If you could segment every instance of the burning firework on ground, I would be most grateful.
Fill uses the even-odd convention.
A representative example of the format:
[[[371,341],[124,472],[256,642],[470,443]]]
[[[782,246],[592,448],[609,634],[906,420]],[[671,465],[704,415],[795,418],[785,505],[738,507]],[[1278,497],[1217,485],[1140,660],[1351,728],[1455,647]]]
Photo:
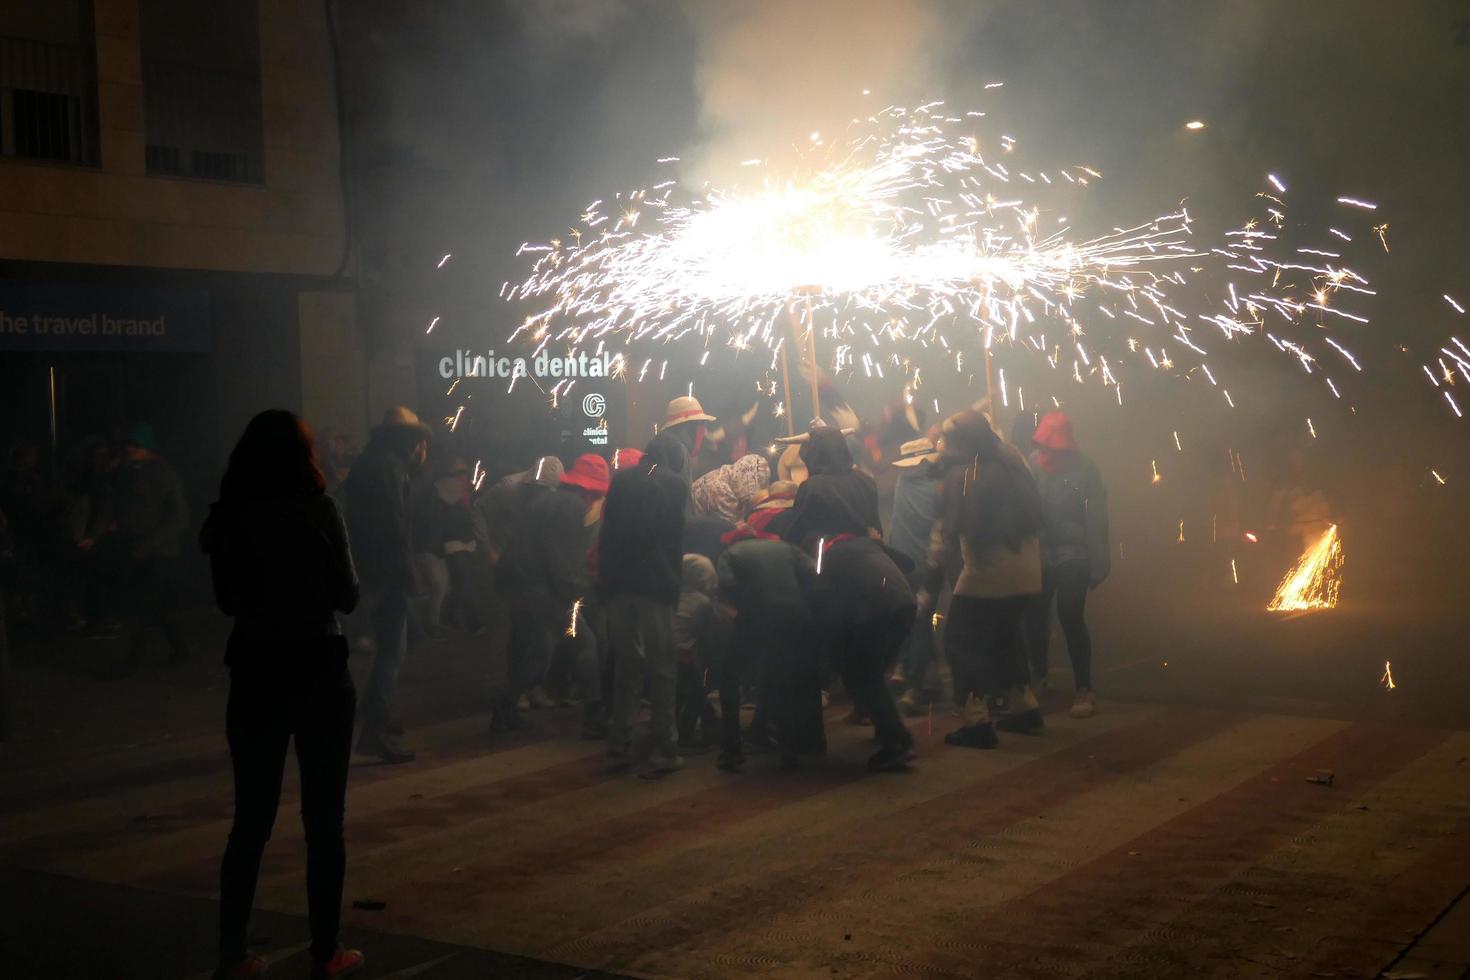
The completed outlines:
[[[1339,572],[1344,559],[1342,546],[1337,525],[1331,525],[1314,544],[1308,547],[1296,564],[1282,581],[1267,608],[1271,611],[1303,611],[1332,609],[1338,604],[1341,582]]]

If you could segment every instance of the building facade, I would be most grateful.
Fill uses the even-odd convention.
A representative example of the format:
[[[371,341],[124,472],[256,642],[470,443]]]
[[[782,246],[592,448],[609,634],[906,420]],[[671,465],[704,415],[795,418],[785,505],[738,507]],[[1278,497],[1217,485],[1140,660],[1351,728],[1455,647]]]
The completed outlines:
[[[153,423],[165,452],[178,460],[195,502],[208,500],[227,451],[250,416],[267,406],[296,409],[318,430],[360,440],[371,416],[412,388],[411,358],[368,354],[360,332],[354,256],[341,150],[335,28],[329,4],[305,0],[13,0],[0,8],[0,406],[5,449],[24,441],[51,448],[54,460],[80,441],[142,421]]]

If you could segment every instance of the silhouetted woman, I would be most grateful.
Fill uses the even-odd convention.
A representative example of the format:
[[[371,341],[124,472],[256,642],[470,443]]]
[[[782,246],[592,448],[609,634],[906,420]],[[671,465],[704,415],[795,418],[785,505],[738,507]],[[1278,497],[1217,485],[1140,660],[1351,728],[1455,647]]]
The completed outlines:
[[[231,678],[226,725],[235,782],[235,815],[221,867],[220,964],[216,978],[250,978],[264,973],[266,961],[246,950],[246,932],[263,852],[277,814],[288,746],[294,738],[301,788],[301,807],[307,847],[307,885],[314,978],[340,977],[362,965],[362,953],[338,946],[345,861],[343,826],[345,795],[354,720],[355,691],[347,666],[348,647],[335,616],[357,606],[359,587],[343,519],[333,499],[326,495],[310,429],[288,410],[268,410],[253,418],[233,451],[216,501],[201,532],[201,546],[210,558],[215,594],[221,610],[235,619],[225,655]]]

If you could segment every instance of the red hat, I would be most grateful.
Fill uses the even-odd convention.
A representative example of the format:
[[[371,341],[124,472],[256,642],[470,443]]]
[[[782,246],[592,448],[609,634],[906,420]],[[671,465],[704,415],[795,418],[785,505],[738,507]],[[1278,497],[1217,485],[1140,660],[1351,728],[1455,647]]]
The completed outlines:
[[[571,469],[561,476],[560,483],[578,487],[599,494],[605,494],[609,488],[610,476],[608,464],[602,457],[595,454],[584,454],[576,459]]]
[[[643,452],[635,448],[621,448],[616,451],[614,463],[614,469],[619,471],[633,469],[639,465],[643,456]]]
[[[1042,417],[1033,436],[1033,444],[1041,448],[1052,450],[1067,450],[1076,451],[1078,447],[1073,435],[1071,422],[1068,416],[1061,412],[1051,412]]]

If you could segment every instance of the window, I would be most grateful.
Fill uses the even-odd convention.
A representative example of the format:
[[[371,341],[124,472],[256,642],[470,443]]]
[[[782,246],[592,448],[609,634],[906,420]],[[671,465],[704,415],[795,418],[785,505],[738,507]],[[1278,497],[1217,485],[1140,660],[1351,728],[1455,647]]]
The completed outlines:
[[[259,54],[258,10],[256,0],[217,0],[208,4],[192,0],[140,0],[147,172],[225,181],[262,182],[263,132]]]
[[[95,38],[91,3],[84,0],[21,0],[0,5],[0,155],[94,166],[98,163]]]

